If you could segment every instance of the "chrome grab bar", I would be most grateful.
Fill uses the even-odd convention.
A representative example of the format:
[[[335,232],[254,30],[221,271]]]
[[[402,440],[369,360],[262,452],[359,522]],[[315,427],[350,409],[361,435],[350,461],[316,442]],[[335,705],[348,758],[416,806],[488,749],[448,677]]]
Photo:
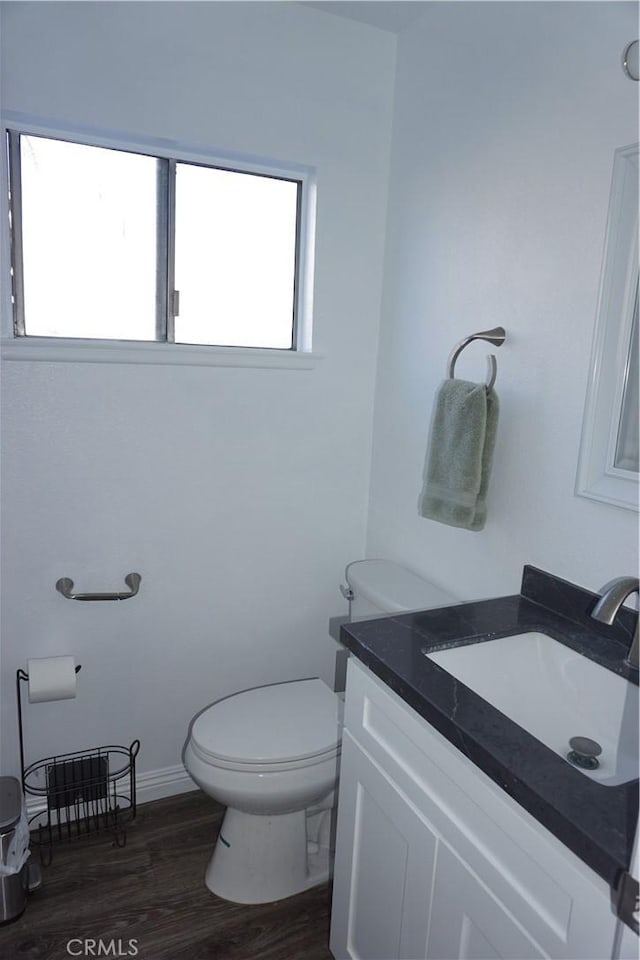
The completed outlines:
[[[73,594],[74,582],[69,578],[60,578],[55,585],[56,590],[68,599],[82,601],[110,601],[125,600],[135,596],[138,592],[141,580],[141,574],[133,572],[126,575],[124,579],[126,584],[130,588],[130,592],[112,593],[97,593]]]

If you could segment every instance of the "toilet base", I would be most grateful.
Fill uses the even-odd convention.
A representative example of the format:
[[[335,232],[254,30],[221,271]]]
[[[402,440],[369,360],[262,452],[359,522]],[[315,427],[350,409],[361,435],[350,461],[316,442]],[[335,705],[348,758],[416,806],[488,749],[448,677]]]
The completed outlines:
[[[206,885],[211,892],[228,901],[247,904],[267,903],[289,897],[326,881],[330,874],[330,853],[328,848],[308,839],[307,810],[272,816],[249,814],[227,807],[212,857],[207,868],[205,878]]]

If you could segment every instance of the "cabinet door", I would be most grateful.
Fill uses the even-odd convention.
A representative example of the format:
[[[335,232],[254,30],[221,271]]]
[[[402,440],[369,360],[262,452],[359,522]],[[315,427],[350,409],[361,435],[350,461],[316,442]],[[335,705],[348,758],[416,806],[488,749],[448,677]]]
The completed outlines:
[[[617,934],[617,940],[616,949],[613,955],[618,960],[636,960],[640,955],[640,940],[638,934],[633,931],[621,922]]]
[[[424,960],[425,956],[436,844],[436,839],[427,823],[387,776],[374,764],[345,731],[343,737],[331,933],[331,952],[340,960]]]
[[[438,848],[437,865],[427,957],[439,960],[530,960],[547,956],[480,879],[445,843],[441,842]]]

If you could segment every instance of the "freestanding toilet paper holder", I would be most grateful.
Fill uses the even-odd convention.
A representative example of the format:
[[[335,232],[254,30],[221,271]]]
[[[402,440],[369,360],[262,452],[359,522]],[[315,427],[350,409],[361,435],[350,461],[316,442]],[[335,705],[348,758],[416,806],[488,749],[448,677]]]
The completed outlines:
[[[136,817],[136,758],[140,748],[140,740],[134,740],[129,747],[109,745],[47,757],[25,767],[21,688],[21,683],[29,681],[29,674],[20,668],[16,675],[17,705],[22,786],[26,798],[34,797],[35,812],[28,813],[30,831],[37,831],[37,838],[32,836],[32,844],[39,847],[41,862],[47,867],[52,861],[53,843],[104,830],[110,831],[118,848],[126,845],[126,825]],[[76,673],[82,668],[78,664],[75,669]]]

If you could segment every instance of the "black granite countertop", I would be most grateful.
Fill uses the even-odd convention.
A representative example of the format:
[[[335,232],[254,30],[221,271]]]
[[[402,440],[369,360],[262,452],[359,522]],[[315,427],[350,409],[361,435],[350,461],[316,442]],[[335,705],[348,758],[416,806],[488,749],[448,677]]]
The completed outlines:
[[[543,632],[637,684],[639,673],[624,664],[637,616],[630,609],[623,610],[612,628],[597,623],[589,616],[597,595],[526,565],[520,594],[436,609],[344,624],[341,629],[341,642],[416,711],[608,883],[616,886],[620,873],[629,866],[638,814],[638,781],[609,787],[586,776],[425,656],[425,652],[531,631]]]

